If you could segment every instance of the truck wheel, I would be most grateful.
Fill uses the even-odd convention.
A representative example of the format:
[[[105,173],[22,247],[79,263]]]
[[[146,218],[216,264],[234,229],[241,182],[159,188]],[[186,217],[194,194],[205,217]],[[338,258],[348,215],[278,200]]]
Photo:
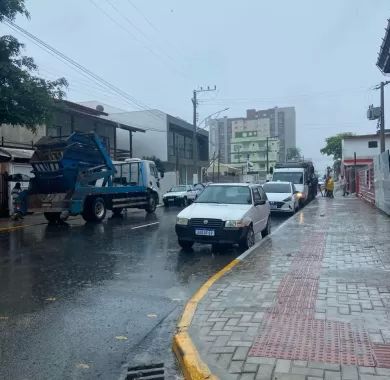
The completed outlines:
[[[105,218],[106,212],[106,208],[105,203],[103,198],[92,198],[94,199],[88,201],[85,206],[84,211],[82,215],[85,221],[90,222],[100,222]]]
[[[61,213],[59,212],[46,212],[45,211],[44,216],[48,222],[53,224],[55,223],[59,223],[61,220]]]
[[[151,213],[155,212],[157,206],[156,201],[156,197],[152,194],[151,194],[148,199],[148,204],[145,209],[147,213]]]

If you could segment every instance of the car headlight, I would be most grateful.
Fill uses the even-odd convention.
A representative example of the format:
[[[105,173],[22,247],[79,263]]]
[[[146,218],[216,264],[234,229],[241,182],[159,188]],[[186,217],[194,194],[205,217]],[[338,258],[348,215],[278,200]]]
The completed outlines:
[[[244,227],[245,225],[245,223],[241,220],[227,220],[225,223],[225,227],[228,228],[235,228]]]
[[[303,194],[301,192],[297,192],[296,194],[297,198],[302,198]]]
[[[187,218],[183,218],[177,217],[177,219],[176,224],[181,225],[188,225],[189,219]]]
[[[289,197],[283,200],[283,202],[288,202],[292,200],[292,198],[290,195]]]

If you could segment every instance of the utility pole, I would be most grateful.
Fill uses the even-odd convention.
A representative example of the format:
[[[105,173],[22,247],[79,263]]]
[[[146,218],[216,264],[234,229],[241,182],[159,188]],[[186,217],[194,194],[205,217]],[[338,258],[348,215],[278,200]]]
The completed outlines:
[[[218,155],[218,161],[217,166],[218,164],[218,184],[220,180],[220,157],[221,153],[219,148]]]
[[[269,142],[269,137],[266,137],[266,162],[267,176],[269,173],[269,145],[268,140]]]
[[[380,140],[380,151],[382,154],[385,150],[385,124],[384,103],[384,87],[390,83],[390,81],[383,82],[383,81],[373,89],[380,89]]]
[[[380,126],[380,151],[382,154],[385,150],[385,124],[384,105],[384,90],[385,82],[381,82],[380,87],[381,95],[380,93],[381,106],[380,104],[381,109]]]
[[[198,173],[198,157],[197,136],[197,104],[198,106],[197,94],[200,93],[205,92],[216,91],[216,86],[212,87],[211,89],[209,85],[207,88],[199,87],[201,88],[197,90],[193,90],[192,105],[193,103],[193,153],[194,169],[194,173]]]

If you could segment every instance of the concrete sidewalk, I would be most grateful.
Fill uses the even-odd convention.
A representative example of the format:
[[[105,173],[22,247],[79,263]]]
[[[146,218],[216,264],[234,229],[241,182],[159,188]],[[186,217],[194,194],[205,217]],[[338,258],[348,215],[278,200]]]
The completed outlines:
[[[390,379],[390,218],[358,199],[338,197],[334,199],[319,198],[291,219],[229,272],[216,281],[198,304],[188,332],[202,360],[214,375],[223,380],[233,379],[292,380],[381,380]]]

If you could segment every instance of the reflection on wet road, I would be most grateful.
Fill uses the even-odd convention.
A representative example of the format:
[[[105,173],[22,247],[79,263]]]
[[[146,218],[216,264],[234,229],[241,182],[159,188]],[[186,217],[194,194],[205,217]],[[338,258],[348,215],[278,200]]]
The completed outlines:
[[[176,320],[186,300],[205,280],[239,254],[235,249],[222,253],[212,253],[209,246],[196,245],[193,252],[185,253],[177,245],[174,224],[178,209],[160,210],[154,215],[145,215],[144,211],[131,212],[123,218],[108,219],[100,225],[89,225],[77,220],[58,226],[41,225],[0,234],[0,379],[90,379],[94,378],[117,379],[125,362],[166,362],[169,371],[175,372],[170,347],[171,338]],[[273,229],[285,218],[274,218]]]

